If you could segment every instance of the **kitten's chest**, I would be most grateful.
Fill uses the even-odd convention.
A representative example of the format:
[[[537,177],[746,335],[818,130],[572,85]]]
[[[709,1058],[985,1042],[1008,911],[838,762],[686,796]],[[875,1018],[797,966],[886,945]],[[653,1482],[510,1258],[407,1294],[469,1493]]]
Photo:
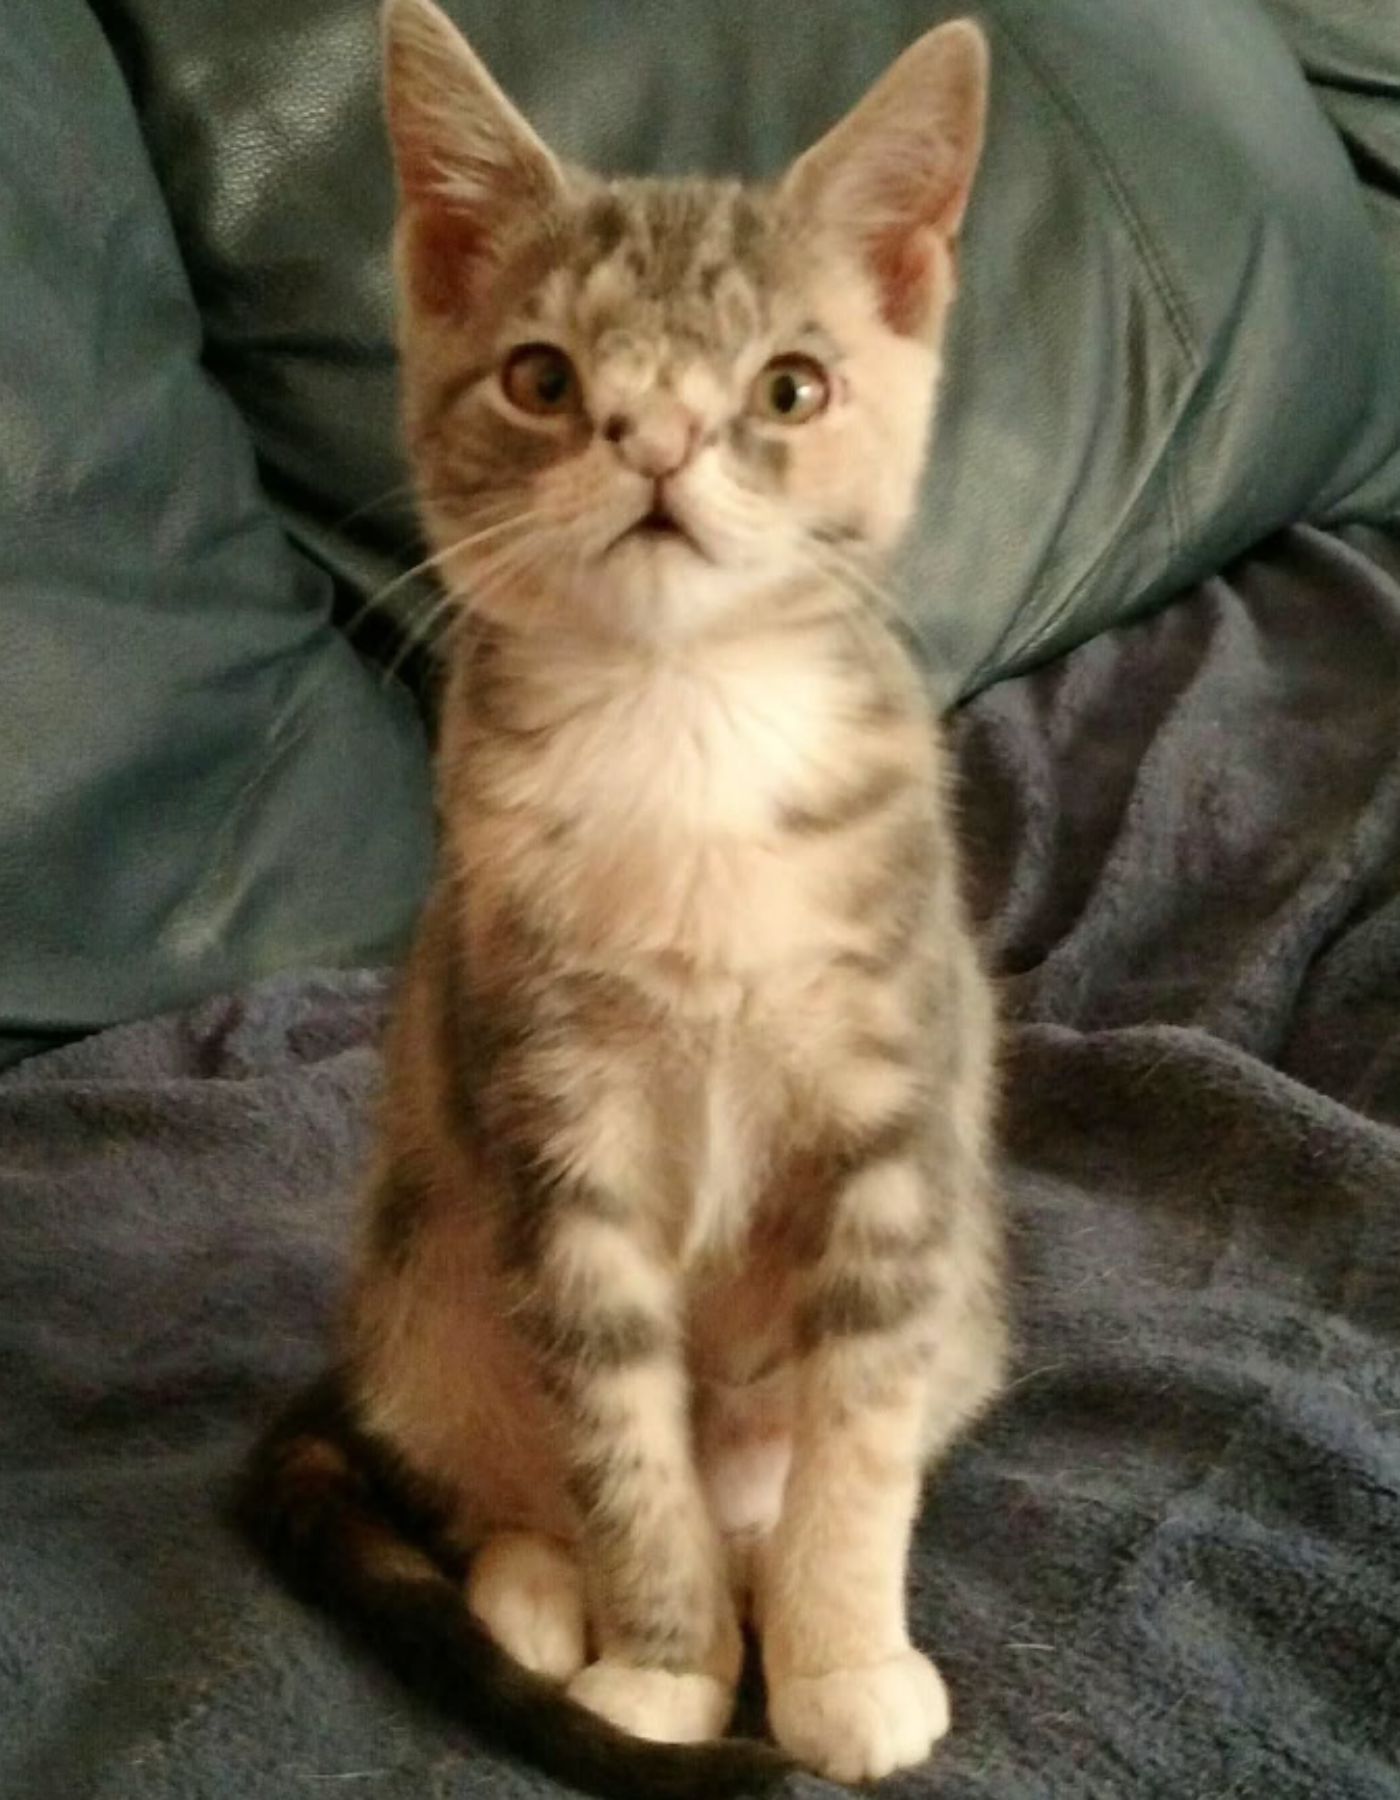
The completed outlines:
[[[677,662],[624,682],[561,732],[539,771],[546,805],[551,801],[582,831],[613,832],[622,829],[670,848],[759,841],[769,834],[785,800],[821,774],[832,759],[839,715],[838,686],[819,664],[784,666],[776,657],[755,655]]]
[[[738,972],[800,948],[821,931],[821,872],[784,829],[785,814],[831,782],[847,756],[839,684],[820,665],[736,656],[657,669],[582,703],[516,771],[511,799],[527,810],[532,828],[520,834],[528,885],[561,929],[578,935],[591,952],[660,956]]]

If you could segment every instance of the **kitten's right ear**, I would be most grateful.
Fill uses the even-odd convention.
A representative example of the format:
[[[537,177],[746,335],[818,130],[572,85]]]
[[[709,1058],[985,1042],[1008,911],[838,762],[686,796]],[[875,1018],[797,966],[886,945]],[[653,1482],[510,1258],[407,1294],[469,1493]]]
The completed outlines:
[[[971,19],[956,19],[933,29],[908,48],[844,118],[792,166],[782,187],[801,216],[819,216],[856,244],[876,281],[885,318],[895,331],[913,335],[935,329],[953,285],[953,253],[981,155],[987,105],[989,54],[984,31]]]
[[[388,0],[383,13],[385,81],[389,128],[405,223],[406,274],[420,303],[444,310],[470,305],[474,288],[491,265],[499,240],[512,222],[544,211],[561,194],[564,179],[557,161],[518,110],[510,102],[452,21],[432,0]]]

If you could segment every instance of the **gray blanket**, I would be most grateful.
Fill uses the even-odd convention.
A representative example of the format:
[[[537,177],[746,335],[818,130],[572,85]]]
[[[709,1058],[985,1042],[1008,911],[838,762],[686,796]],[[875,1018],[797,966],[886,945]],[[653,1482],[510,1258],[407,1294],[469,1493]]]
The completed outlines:
[[[1021,1344],[1013,1389],[929,1496],[912,1573],[916,1632],[943,1661],[959,1726],[936,1765],[891,1784],[891,1794],[968,1800],[1400,1797],[1400,545],[1296,534],[1167,613],[983,697],[959,719],[965,824],[977,894],[1008,1007],[1004,1126]],[[0,1791],[6,1800],[540,1795],[547,1785],[416,1708],[377,1670],[272,1586],[220,1520],[224,1484],[258,1417],[312,1369],[344,1251],[385,987],[375,974],[292,979],[49,1054],[0,1079]]]

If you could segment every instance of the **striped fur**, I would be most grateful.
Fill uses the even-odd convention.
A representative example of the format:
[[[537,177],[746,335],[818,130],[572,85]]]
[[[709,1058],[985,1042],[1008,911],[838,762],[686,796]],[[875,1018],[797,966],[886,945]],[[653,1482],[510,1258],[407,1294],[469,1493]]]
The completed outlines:
[[[931,33],[772,191],[714,182],[606,182],[559,166],[429,0],[393,0],[388,85],[402,196],[398,251],[407,431],[441,574],[456,607],[440,753],[441,867],[396,1007],[379,1150],[331,1405],[300,1414],[267,1441],[244,1498],[250,1529],[321,1598],[380,1628],[410,1674],[437,1652],[491,1694],[513,1742],[534,1714],[551,1766],[603,1791],[712,1794],[763,1784],[781,1765],[758,1747],[701,1745],[728,1724],[748,1617],[761,1636],[772,1725],[783,1751],[834,1777],[861,1780],[920,1759],[947,1724],[946,1696],[904,1626],[903,1569],[922,1473],[996,1389],[1002,1358],[998,1216],[986,1166],[992,1030],[988,994],[963,919],[936,720],[880,597],[880,570],[909,513],[927,442],[956,235],[980,148],[986,56],[970,25]],[[774,415],[764,370],[777,357],[825,401],[800,425]],[[510,388],[501,371],[547,346],[541,388]],[[620,1731],[692,1747],[642,1750],[629,1778]]]

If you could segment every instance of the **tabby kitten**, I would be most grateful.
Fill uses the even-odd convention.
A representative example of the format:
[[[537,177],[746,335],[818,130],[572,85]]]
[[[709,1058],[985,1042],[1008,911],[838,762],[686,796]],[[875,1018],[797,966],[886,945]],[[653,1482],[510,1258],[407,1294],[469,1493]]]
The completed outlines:
[[[363,1623],[400,1669],[567,1777],[605,1791],[714,1796],[787,1765],[754,1743],[709,1744],[730,1722],[747,1619],[761,1637],[771,1731],[786,1755],[841,1781],[874,1778],[923,1759],[949,1724],[944,1684],[906,1634],[905,1562],[923,1471],[996,1389],[1002,1361],[998,1216],[985,1164],[992,1028],[988,994],[963,922],[935,721],[881,600],[877,572],[909,516],[924,454],[960,226],[981,147],[988,56],[969,21],[931,31],[771,190],[710,181],[605,181],[559,164],[430,0],[390,0],[387,86],[401,202],[397,247],[406,425],[424,519],[456,607],[439,766],[442,858],[391,1029],[382,1136],[335,1372],[259,1449],[244,1516],[294,1582]]]

